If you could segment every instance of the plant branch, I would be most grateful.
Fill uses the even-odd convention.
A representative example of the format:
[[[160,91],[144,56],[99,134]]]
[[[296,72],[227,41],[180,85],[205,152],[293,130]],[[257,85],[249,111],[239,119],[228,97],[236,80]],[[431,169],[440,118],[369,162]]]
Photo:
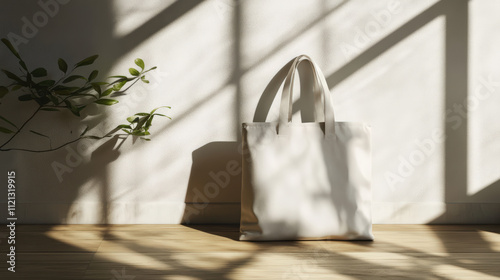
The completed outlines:
[[[43,108],[67,108],[66,106],[52,105],[43,105]]]
[[[114,135],[105,134],[107,135],[101,136],[103,137],[97,136],[81,136],[75,139],[60,145],[54,148],[47,149],[43,150],[34,150],[22,148],[12,148],[4,149],[0,148],[0,151],[15,151],[13,150],[19,151],[23,151],[37,153],[48,152],[57,150],[66,146],[70,144],[74,143],[83,139],[88,138],[96,140],[100,140],[108,137],[112,137]]]
[[[37,109],[22,125],[14,134],[14,135],[10,137],[7,141],[0,146],[0,150],[12,140],[15,138],[26,125],[27,123],[33,119],[35,115],[39,112],[42,107],[42,105],[40,105]]]
[[[64,75],[50,88],[53,88],[58,85],[59,85],[62,80],[70,75],[76,68],[77,67],[73,67],[71,70],[66,73],[62,74]]]

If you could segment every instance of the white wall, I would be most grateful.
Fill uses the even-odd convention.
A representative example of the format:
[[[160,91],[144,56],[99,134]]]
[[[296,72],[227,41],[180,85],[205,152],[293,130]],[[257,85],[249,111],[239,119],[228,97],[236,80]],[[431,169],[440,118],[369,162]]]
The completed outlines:
[[[150,85],[136,87],[115,106],[109,108],[104,119],[92,118],[98,108],[90,108],[82,124],[68,114],[56,117],[47,114],[32,125],[52,134],[54,143],[63,143],[89,123],[94,134],[101,134],[121,123],[131,114],[161,105],[171,105],[173,121],[159,120],[154,124],[152,142],[114,139],[96,142],[85,150],[84,142],[51,153],[1,152],[0,170],[4,175],[9,169],[17,172],[17,215],[21,223],[178,223],[182,221],[228,223],[239,222],[239,175],[228,175],[230,183],[222,189],[210,174],[223,178],[227,166],[239,161],[238,145],[241,122],[251,122],[262,92],[277,70],[294,56],[304,53],[313,57],[323,68],[332,91],[338,121],[365,121],[373,126],[373,218],[375,223],[491,223],[500,221],[500,112],[500,35],[499,1],[489,0],[421,0],[271,1],[259,0],[235,2],[228,0],[71,1],[42,0],[38,1],[2,1],[0,36],[5,37],[12,33],[25,37],[27,42],[19,45],[19,50],[32,67],[47,66],[56,73],[58,56],[73,62],[96,53],[101,55],[97,63],[102,77],[127,72],[136,57],[141,57],[150,65],[158,66]],[[23,35],[23,16],[29,21],[45,12],[40,3],[57,3],[57,9],[30,39]],[[33,109],[24,107],[20,113],[15,94],[10,94],[1,102],[1,115],[10,116],[21,114],[17,123]],[[17,63],[3,46],[0,51],[1,68],[15,68]],[[62,174],[61,182],[52,168],[54,161],[66,165],[73,171]],[[0,221],[5,221],[6,198],[0,196]],[[43,147],[47,144],[25,133],[35,143],[30,146]],[[460,108],[468,100],[469,112],[465,116]],[[277,109],[274,102],[268,117],[275,118]],[[27,145],[19,140],[11,146]],[[8,81],[2,75],[0,82],[4,85]]]

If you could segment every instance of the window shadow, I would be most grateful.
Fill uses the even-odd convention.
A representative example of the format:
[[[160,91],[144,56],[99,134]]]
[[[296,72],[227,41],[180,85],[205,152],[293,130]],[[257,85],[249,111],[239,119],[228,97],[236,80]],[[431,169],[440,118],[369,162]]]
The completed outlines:
[[[441,0],[390,34],[332,74],[328,78],[329,87],[334,87],[390,48],[440,15],[446,15],[445,102],[446,108],[467,98],[468,44],[468,0]],[[183,218],[184,222],[195,223],[220,222],[217,217],[224,216],[225,220],[239,219],[239,196],[241,175],[231,175],[228,184],[224,184],[222,172],[229,174],[228,163],[242,160],[238,142],[211,142],[192,152],[193,161],[185,201],[188,205]],[[467,122],[458,130],[454,130],[445,123],[447,138],[445,144],[445,194],[446,202],[453,202],[467,197]],[[182,16],[203,1],[178,1],[144,26],[123,39],[124,47],[112,55],[113,59],[105,61],[111,65],[118,58],[132,48],[138,41],[142,41]],[[103,220],[107,221],[109,200],[107,186],[108,175],[105,167],[120,155],[120,151],[111,149],[118,144],[118,139],[114,138],[108,142],[93,156],[93,160],[99,162],[97,168],[102,168],[96,178],[106,185],[102,190]],[[360,267],[373,265],[357,258],[327,251],[321,260],[326,268],[362,280],[365,276],[346,268],[342,263],[353,263]],[[189,268],[176,260],[168,250],[142,245],[137,240],[121,243],[131,251],[140,254],[150,252],[167,255],[161,262],[172,266],[172,270],[154,271],[159,275],[177,275],[179,270]],[[241,18],[244,14],[238,9],[235,13],[235,34],[236,42],[233,54],[235,73],[230,82],[237,84],[235,100],[237,124],[239,124],[241,91],[239,83],[242,73],[240,62]],[[218,271],[193,269],[190,276],[201,279],[208,274],[219,279],[230,279],[229,273],[236,268],[248,264],[257,254],[265,252],[268,245],[259,245],[261,250],[253,253],[251,257],[234,260]],[[254,121],[265,121],[275,96],[279,88],[266,88],[265,93],[259,101]],[[400,272],[406,276],[423,275],[440,279],[446,279],[432,274],[431,267],[423,266],[407,270],[381,265],[376,265],[380,272],[390,270],[396,273]],[[78,187],[95,174],[89,170],[73,181],[66,192],[70,192],[74,201],[78,192]],[[43,243],[51,242],[62,251],[77,251],[83,249],[60,242],[43,234],[39,241]],[[207,232],[235,240],[234,231],[225,231],[215,226]],[[234,212],[223,212],[225,208],[211,210],[207,201],[217,204],[231,203],[234,207]],[[82,3],[71,2],[72,9],[92,13],[93,9]],[[475,266],[456,261],[443,260],[444,264],[450,263],[458,267],[474,270]],[[488,196],[492,189],[500,186],[497,181],[475,196]],[[93,27],[111,33],[112,22]],[[437,234],[445,247],[452,251],[446,235]],[[373,250],[379,250],[388,244],[374,242],[364,247],[376,246]],[[425,254],[415,249],[412,253],[421,254],[418,258],[433,258],[432,254]],[[82,14],[72,25],[79,26],[79,21],[87,21],[86,13]],[[104,12],[104,18],[113,18],[109,13],[111,7],[101,7]],[[123,262],[109,261],[109,267],[123,266]],[[96,40],[84,48],[94,48],[100,42]],[[489,242],[478,235],[482,247]],[[64,158],[65,153],[57,153],[54,159]],[[112,233],[105,227],[107,238],[113,238]],[[282,73],[281,69],[273,79],[279,80]],[[500,276],[498,271],[487,272],[494,276]],[[85,42],[84,38],[79,38],[74,44]],[[48,159],[40,158],[40,162],[51,163]],[[36,164],[25,162],[33,169]],[[404,249],[392,247],[395,251]],[[189,204],[194,204],[193,208],[188,208]],[[200,227],[189,225],[195,229]],[[43,271],[38,277],[44,276]],[[31,183],[36,184],[35,178]]]

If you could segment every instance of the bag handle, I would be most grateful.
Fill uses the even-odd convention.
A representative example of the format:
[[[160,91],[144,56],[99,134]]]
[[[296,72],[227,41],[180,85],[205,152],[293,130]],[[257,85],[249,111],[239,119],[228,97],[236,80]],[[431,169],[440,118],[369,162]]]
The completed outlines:
[[[333,106],[331,100],[330,92],[323,73],[316,63],[314,63],[310,57],[306,55],[301,55],[296,57],[286,77],[281,98],[278,128],[278,134],[284,131],[288,123],[292,122],[293,88],[293,82],[298,65],[303,61],[307,61],[313,74],[314,79],[313,88],[313,92],[315,92],[315,103],[321,102],[321,93],[323,97],[323,107],[325,126],[325,137],[335,137],[335,120]],[[319,112],[316,109],[316,117],[318,121]],[[320,108],[317,105],[316,108]]]

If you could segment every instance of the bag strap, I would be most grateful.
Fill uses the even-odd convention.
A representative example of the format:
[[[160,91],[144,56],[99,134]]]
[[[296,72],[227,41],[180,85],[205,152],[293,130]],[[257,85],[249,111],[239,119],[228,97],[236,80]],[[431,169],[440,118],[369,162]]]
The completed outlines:
[[[290,68],[284,83],[280,106],[278,129],[278,134],[286,129],[286,125],[292,121],[293,89],[293,83],[295,75],[296,74],[298,65],[303,61],[307,61],[314,77],[313,90],[315,94],[315,103],[321,102],[321,97],[323,97],[323,109],[325,125],[325,137],[335,137],[335,120],[332,102],[330,92],[323,73],[316,63],[314,63],[310,57],[306,55],[301,55],[296,57]],[[316,109],[316,119],[318,120],[319,113]],[[316,108],[320,108],[317,105]]]

